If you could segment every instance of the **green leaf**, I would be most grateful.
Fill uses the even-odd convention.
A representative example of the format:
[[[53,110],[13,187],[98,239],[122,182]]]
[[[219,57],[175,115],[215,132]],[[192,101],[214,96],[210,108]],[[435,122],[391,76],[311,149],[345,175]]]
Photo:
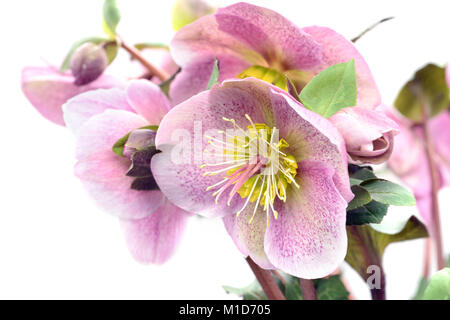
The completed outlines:
[[[117,26],[120,21],[121,17],[120,16],[120,12],[117,6],[117,1],[115,0],[106,0],[104,1],[103,10],[103,26],[105,33],[113,39],[115,39],[116,35],[116,30]]]
[[[422,300],[450,300],[450,268],[444,268],[436,273],[432,276],[426,289]]]
[[[371,201],[371,202],[352,210],[347,211],[347,216],[346,225],[361,225],[373,223],[377,224],[381,222],[386,214],[388,210],[388,205],[383,204],[375,201]]]
[[[353,59],[347,62],[334,65],[322,71],[309,82],[303,89],[300,94],[300,99],[305,107],[327,118],[328,118],[343,108],[348,107],[355,106],[357,97],[356,76],[354,61]]]
[[[372,201],[372,198],[369,192],[364,188],[358,185],[354,185],[350,188],[355,196],[354,197],[350,202],[347,207],[347,211],[349,211],[363,206],[367,204]]]
[[[359,185],[368,191],[373,199],[378,202],[389,205],[402,206],[411,206],[415,205],[415,199],[411,192],[405,188],[399,185],[386,180],[380,179],[371,179],[363,181],[363,182]]]
[[[411,120],[419,123],[423,121],[423,115],[424,109],[427,105],[429,108],[428,112],[430,117],[437,115],[442,111],[448,108],[450,102],[449,91],[445,76],[445,68],[433,64],[429,64],[417,71],[412,79],[406,83],[399,93],[394,103],[395,106],[403,115]]]
[[[284,90],[288,91],[287,80],[286,75],[274,69],[272,69],[259,65],[255,65],[240,73],[236,78],[243,79],[250,77],[253,77],[267,82],[272,84]]]
[[[217,59],[215,57],[213,68],[211,74],[206,90],[209,90],[214,84],[218,83],[219,75],[219,64]]]
[[[314,284],[317,296],[319,300],[347,300],[349,295],[349,294],[342,282],[339,275],[336,275],[325,278],[314,280]],[[287,300],[303,300],[303,296],[299,279],[290,275],[288,275],[279,271],[279,272],[283,279],[283,283],[280,279],[275,279],[280,289],[284,294]],[[240,296],[245,300],[268,300],[260,285],[256,280],[250,285],[241,289],[227,286],[223,286],[226,292]]]
[[[63,72],[69,69],[70,68],[70,64],[71,58],[76,49],[82,45],[86,43],[100,44],[106,41],[108,41],[108,39],[100,37],[89,37],[80,40],[74,43],[70,49],[63,62],[60,68],[60,71]]]
[[[356,270],[365,281],[371,274],[367,273],[367,268],[372,265],[382,266],[382,259],[386,247],[392,243],[421,238],[428,237],[426,226],[415,217],[413,215],[408,221],[404,227],[403,230],[396,234],[387,234],[379,232],[374,229],[369,225],[357,226],[347,226],[348,248],[345,260],[352,268]]]
[[[244,288],[236,288],[228,286],[223,286],[224,290],[229,294],[234,294],[238,296],[240,296],[245,300],[267,300],[267,298],[261,287],[259,283],[255,280],[253,283],[248,286]]]
[[[111,64],[117,56],[119,48],[119,47],[116,41],[112,41],[105,43],[104,48],[108,58],[108,64]]]
[[[166,80],[159,84],[160,89],[165,93],[168,98],[169,96],[170,87],[173,81],[178,74],[179,73],[181,72],[181,68],[179,68],[170,78]]]
[[[376,176],[371,169],[369,169],[366,167],[359,167],[362,168],[358,170],[350,175],[351,178],[354,179],[360,180],[361,182],[367,180],[371,179],[375,179],[377,178]]]
[[[187,25],[208,14],[213,14],[216,10],[216,8],[208,4],[207,2],[199,0],[194,1],[190,0],[177,0],[174,5],[172,9],[172,14],[171,18],[173,29],[176,31]]]
[[[320,279],[316,280],[316,291],[318,300],[348,300],[349,293],[342,282],[339,275],[335,275],[327,278]]]

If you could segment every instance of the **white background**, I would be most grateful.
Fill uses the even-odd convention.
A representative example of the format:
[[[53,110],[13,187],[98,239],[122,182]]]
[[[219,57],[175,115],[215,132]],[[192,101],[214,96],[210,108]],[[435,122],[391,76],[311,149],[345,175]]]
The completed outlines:
[[[134,261],[128,252],[117,220],[96,208],[73,174],[74,156],[74,142],[70,132],[47,121],[39,115],[23,96],[20,90],[20,72],[24,65],[42,64],[41,58],[56,64],[60,63],[71,44],[82,37],[101,34],[101,0],[60,1],[56,0],[20,1],[5,2],[0,13],[1,50],[0,55],[1,142],[0,203],[0,298],[143,298],[220,299],[235,298],[224,293],[221,285],[244,286],[253,281],[253,276],[219,221],[195,218],[191,220],[183,242],[174,258],[163,266],[143,266]],[[370,65],[386,103],[391,104],[401,86],[418,67],[430,61],[444,65],[450,58],[450,20],[448,16],[450,5],[449,1],[363,1],[359,0],[351,1],[280,1],[250,1],[279,11],[300,26],[317,25],[328,26],[350,38],[381,18],[395,16],[395,20],[383,24],[359,41],[357,46]],[[130,42],[168,42],[173,34],[170,24],[170,9],[173,1],[119,1],[123,18],[119,27],[120,34]],[[422,267],[423,240],[389,246],[385,255],[388,299],[407,299],[414,293]],[[357,298],[367,299],[369,295],[364,283],[348,267],[344,267],[346,278]],[[448,193],[446,189],[441,194],[444,235],[450,226]],[[448,235],[444,245],[450,250]]]

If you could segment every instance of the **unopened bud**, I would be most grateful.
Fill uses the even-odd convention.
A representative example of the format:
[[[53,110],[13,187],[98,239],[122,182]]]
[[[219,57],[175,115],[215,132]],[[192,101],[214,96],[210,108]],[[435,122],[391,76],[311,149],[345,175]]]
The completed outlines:
[[[79,86],[87,84],[97,79],[103,73],[106,68],[108,64],[108,58],[106,53],[102,46],[96,45],[92,43],[85,43],[76,49],[76,50],[72,56],[70,63],[72,74],[75,79],[74,83]]]

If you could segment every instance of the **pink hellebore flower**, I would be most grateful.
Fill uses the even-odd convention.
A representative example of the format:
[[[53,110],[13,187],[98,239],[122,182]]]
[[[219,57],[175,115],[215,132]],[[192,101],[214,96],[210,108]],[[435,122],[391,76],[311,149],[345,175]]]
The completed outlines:
[[[380,164],[387,160],[391,155],[394,145],[394,135],[399,133],[398,125],[384,113],[384,105],[374,109],[356,106],[342,109],[328,119],[336,126],[344,138],[348,155],[348,162],[359,165],[368,163],[375,164]]]
[[[396,138],[396,144],[389,160],[388,164],[392,171],[398,175],[406,185],[412,189],[416,198],[418,208],[425,221],[429,224],[432,218],[431,201],[431,181],[430,174],[426,152],[423,127],[415,125],[405,118],[395,115],[390,115],[400,125],[400,133]],[[449,145],[450,137],[450,112],[447,110],[429,120],[428,125],[434,152],[433,156],[433,160],[438,168],[440,180],[440,187],[450,186],[450,149]]]
[[[81,93],[92,90],[103,88],[123,87],[123,83],[109,75],[102,75],[96,80],[88,84],[80,86],[74,84],[75,79],[70,72],[61,73],[57,67],[51,66],[45,67],[25,67],[22,72],[22,89],[26,97],[31,103],[44,117],[53,122],[60,125],[64,125],[62,106],[67,100]]]
[[[81,180],[87,190],[101,207],[120,218],[124,229],[128,245],[134,257],[141,262],[161,264],[165,262],[173,253],[182,235],[189,214],[171,203],[155,186],[150,167],[149,147],[154,146],[155,132],[146,127],[158,124],[171,107],[167,99],[158,86],[146,80],[134,80],[124,89],[95,90],[81,94],[68,101],[64,106],[64,119],[67,125],[76,135],[77,140],[75,173]],[[112,149],[116,142],[130,132],[123,150],[123,156],[114,153]]]
[[[354,59],[357,73],[358,105],[376,106],[380,104],[380,96],[374,80],[366,63],[352,43],[334,31],[328,28],[315,26],[300,28],[279,14],[271,10],[245,3],[238,3],[218,10],[217,14],[206,16],[186,26],[178,31],[171,43],[171,53],[176,63],[182,67],[182,71],[173,82],[170,93],[172,101],[176,104],[206,89],[211,73],[215,57],[219,62],[219,81],[236,77],[251,66],[260,66],[273,69],[290,77],[300,89],[322,70],[332,65]]]
[[[156,147],[162,151],[153,157],[152,170],[160,188],[172,202],[185,210],[207,216],[222,216],[227,230],[243,254],[250,257],[264,269],[278,268],[293,275],[305,278],[317,278],[329,275],[343,260],[347,250],[346,224],[346,206],[353,196],[350,189],[345,148],[341,135],[329,121],[305,108],[284,91],[263,81],[253,78],[241,80],[228,80],[205,91],[178,105],[165,116],[159,127],[156,138]],[[248,151],[254,149],[256,143],[262,148],[258,154]],[[194,145],[189,144],[194,133]],[[203,140],[201,130],[206,133]]]

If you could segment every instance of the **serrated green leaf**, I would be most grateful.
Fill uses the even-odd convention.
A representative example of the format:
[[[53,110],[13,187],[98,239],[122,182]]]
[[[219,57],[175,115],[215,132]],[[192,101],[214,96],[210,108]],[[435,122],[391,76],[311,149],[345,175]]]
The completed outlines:
[[[70,68],[70,64],[71,58],[76,49],[82,45],[86,43],[90,43],[97,44],[97,45],[106,41],[108,41],[108,39],[101,37],[89,37],[80,40],[74,43],[70,49],[63,62],[60,68],[60,71],[63,72],[69,69]]]
[[[386,214],[389,206],[375,201],[372,201],[355,209],[347,211],[347,215],[346,224],[350,226],[353,225],[361,225],[374,223],[376,224],[380,223]]]
[[[367,268],[372,265],[376,265],[381,266],[384,252],[387,246],[392,243],[428,237],[426,226],[415,217],[413,215],[408,221],[402,231],[396,234],[387,234],[376,231],[370,225],[356,226],[347,226],[348,247],[345,261],[354,269],[358,272],[361,277],[365,280],[371,275],[367,272]]]
[[[347,62],[334,65],[322,71],[309,82],[303,89],[300,94],[300,99],[305,107],[327,118],[328,118],[343,108],[348,107],[355,106],[357,97],[356,76],[354,61],[353,59]]]
[[[415,205],[415,198],[411,192],[405,188],[399,185],[386,180],[380,179],[370,179],[362,182],[360,186],[365,188],[370,194],[373,199],[378,202],[389,205],[402,206],[411,206]]]
[[[219,64],[217,59],[215,58],[212,71],[211,74],[206,90],[209,90],[214,84],[218,83],[219,75]]]
[[[423,300],[450,300],[450,268],[444,268],[436,273],[432,276],[426,289],[423,296]]]
[[[433,64],[429,64],[417,71],[412,79],[406,83],[399,93],[394,103],[395,106],[403,115],[411,120],[419,123],[423,121],[424,109],[427,105],[429,109],[428,111],[429,117],[435,116],[444,110],[448,108],[450,102],[449,89],[445,77],[445,68]]]
[[[119,23],[121,18],[119,9],[118,9],[116,0],[106,0],[104,1],[103,10],[103,26],[105,33],[113,39],[115,39],[116,35],[116,30],[117,26]]]

